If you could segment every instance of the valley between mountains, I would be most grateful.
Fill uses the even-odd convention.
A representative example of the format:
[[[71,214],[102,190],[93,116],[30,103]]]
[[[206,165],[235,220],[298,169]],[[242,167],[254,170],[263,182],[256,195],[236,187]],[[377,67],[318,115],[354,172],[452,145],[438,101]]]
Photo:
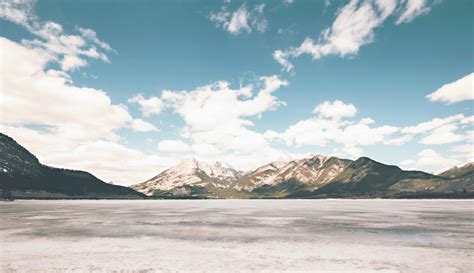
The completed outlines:
[[[470,198],[474,197],[474,163],[467,164],[436,175],[418,171],[405,171],[396,166],[386,165],[365,157],[353,160],[317,155],[304,158],[279,160],[245,173],[234,169],[230,166],[220,162],[208,163],[189,158],[148,180],[134,185],[129,188],[106,183],[89,173],[81,171],[53,168],[40,163],[36,157],[11,138],[0,133],[0,185],[4,198],[75,198],[132,198],[207,198],[223,199],[232,198]]]

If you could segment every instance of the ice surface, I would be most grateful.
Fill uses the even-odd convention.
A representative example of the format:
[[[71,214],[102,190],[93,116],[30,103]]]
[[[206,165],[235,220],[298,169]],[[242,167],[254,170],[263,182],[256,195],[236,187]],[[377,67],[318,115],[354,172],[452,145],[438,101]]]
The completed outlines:
[[[474,244],[473,225],[474,201],[466,200],[221,200],[167,201],[20,201],[0,203],[0,271],[5,272],[331,272],[474,272]]]

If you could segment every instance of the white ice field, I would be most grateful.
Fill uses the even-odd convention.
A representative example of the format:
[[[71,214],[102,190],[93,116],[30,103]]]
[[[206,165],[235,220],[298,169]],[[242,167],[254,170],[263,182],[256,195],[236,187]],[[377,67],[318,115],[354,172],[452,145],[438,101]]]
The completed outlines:
[[[20,201],[0,203],[0,271],[5,272],[474,272],[474,201],[470,200],[225,200],[99,201]]]

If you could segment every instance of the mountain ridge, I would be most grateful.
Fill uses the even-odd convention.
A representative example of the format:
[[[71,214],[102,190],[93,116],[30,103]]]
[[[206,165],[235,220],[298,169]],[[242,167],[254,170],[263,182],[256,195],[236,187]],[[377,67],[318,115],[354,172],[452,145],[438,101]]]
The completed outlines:
[[[131,186],[135,189],[142,187],[140,191],[146,194],[161,197],[195,197],[218,198],[295,198],[352,197],[384,197],[423,194],[429,195],[438,194],[451,194],[457,192],[474,192],[474,179],[463,169],[464,176],[456,177],[444,177],[420,171],[406,171],[395,165],[388,165],[378,162],[367,157],[361,157],[355,160],[344,159],[319,155],[313,155],[305,158],[274,161],[259,167],[229,181],[223,185],[208,183],[182,183],[173,188],[164,189],[159,187],[160,175],[154,177],[155,191],[147,191],[145,182]]]

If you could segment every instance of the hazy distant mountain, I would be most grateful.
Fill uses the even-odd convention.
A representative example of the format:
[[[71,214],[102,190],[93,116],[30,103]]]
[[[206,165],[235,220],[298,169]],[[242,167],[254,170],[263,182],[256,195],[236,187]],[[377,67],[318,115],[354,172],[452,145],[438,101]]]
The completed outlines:
[[[211,165],[193,160],[186,160],[143,183],[133,186],[133,188],[148,195],[168,197],[245,198],[311,198],[334,197],[379,197],[428,196],[468,192],[474,192],[474,178],[466,172],[462,171],[463,175],[456,177],[443,177],[419,171],[405,171],[396,166],[386,165],[364,157],[354,160],[342,159],[317,155],[299,159],[284,159],[269,163],[243,175],[229,167],[223,167],[222,163]]]
[[[14,197],[47,198],[68,198],[73,197],[96,198],[119,198],[138,197],[143,195],[129,188],[109,184],[102,181],[89,173],[82,171],[54,168],[41,164],[36,157],[10,137],[0,133],[0,190],[10,191]]]
[[[205,188],[228,188],[229,185],[241,177],[242,173],[234,169],[228,165],[220,162],[210,163],[200,162],[195,159],[185,159],[178,164],[162,172],[156,176],[140,184],[133,185],[132,188],[147,195],[152,195],[165,192],[171,192],[175,195],[184,195],[189,194],[191,190],[190,187]]]

